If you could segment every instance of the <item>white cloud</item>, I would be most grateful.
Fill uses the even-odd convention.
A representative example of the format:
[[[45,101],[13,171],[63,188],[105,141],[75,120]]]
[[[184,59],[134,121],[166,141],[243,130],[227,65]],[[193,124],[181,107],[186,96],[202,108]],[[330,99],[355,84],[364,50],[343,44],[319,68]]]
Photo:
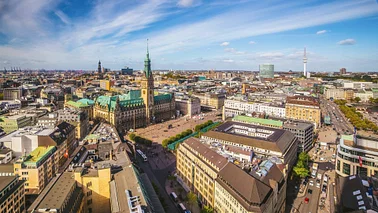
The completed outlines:
[[[238,51],[234,48],[225,48],[224,51],[227,52],[239,55],[245,54],[247,52],[239,51]]]
[[[320,30],[322,31],[317,31],[316,35],[317,33],[317,35],[324,34],[328,31],[326,30]]]
[[[233,63],[235,61],[231,59],[224,59],[223,62],[229,63]]]
[[[62,10],[57,10],[56,12],[55,10],[55,15],[59,17],[62,22],[66,24],[70,24],[71,22],[68,16],[61,11]]]
[[[224,42],[219,45],[221,46],[227,46],[231,43],[229,42]]]
[[[281,52],[264,52],[266,53],[261,53],[257,55],[261,58],[270,59],[282,58],[286,55]]]
[[[251,41],[248,43],[252,45],[255,44],[257,43],[254,41]]]
[[[55,1],[48,0],[20,1],[21,2],[5,1],[6,7],[0,5],[0,33],[6,34],[10,38],[29,39],[29,44],[21,45],[11,44],[0,46],[0,61],[8,61],[15,66],[22,62],[31,68],[75,68],[96,69],[96,60],[101,58],[105,66],[114,69],[125,65],[133,66],[137,69],[143,66],[146,38],[150,38],[150,52],[153,58],[164,58],[168,61],[175,61],[174,57],[184,52],[224,43],[228,43],[224,47],[236,40],[256,36],[322,25],[356,18],[365,17],[378,13],[378,9],[375,2],[350,0],[340,1],[311,6],[299,1],[282,4],[270,5],[265,1],[253,7],[246,7],[236,10],[226,8],[216,15],[210,14],[204,19],[189,20],[172,26],[160,28],[153,24],[173,15],[171,9],[177,6],[176,1],[162,0],[145,1],[141,4],[137,1],[136,5],[128,7],[121,5],[132,1],[106,1],[86,18],[77,20],[69,20],[72,26],[66,28],[58,33],[54,32],[56,28],[50,26],[54,23],[49,23],[48,17],[57,10]],[[256,53],[257,58],[286,58],[275,52]],[[134,32],[149,28],[151,26],[155,27],[153,31],[145,31],[134,36]],[[233,53],[242,52],[234,49],[229,51]],[[279,14],[272,17],[266,14]],[[38,65],[37,61],[46,61]],[[128,8],[122,11],[118,8]],[[10,8],[7,12],[3,8]],[[30,38],[30,34],[37,35]]]
[[[342,40],[337,43],[340,45],[353,45],[357,42],[353,39],[344,39],[346,40]]]
[[[201,0],[179,0],[177,4],[180,7],[192,7],[197,6],[201,4]]]

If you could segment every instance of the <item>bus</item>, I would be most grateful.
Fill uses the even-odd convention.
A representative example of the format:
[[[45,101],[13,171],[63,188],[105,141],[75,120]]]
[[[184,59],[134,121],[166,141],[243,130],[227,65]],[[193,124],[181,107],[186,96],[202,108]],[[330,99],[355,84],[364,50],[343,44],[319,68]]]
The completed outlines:
[[[147,158],[145,154],[140,150],[139,149],[137,150],[136,151],[139,157],[140,156],[144,162],[147,162]]]

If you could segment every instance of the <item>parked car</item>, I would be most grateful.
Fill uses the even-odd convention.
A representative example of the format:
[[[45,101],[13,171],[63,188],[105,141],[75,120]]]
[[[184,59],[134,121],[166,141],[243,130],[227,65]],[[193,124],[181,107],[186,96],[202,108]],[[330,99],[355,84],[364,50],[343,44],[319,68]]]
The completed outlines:
[[[304,200],[304,201],[306,204],[309,203],[309,198],[307,196]]]
[[[312,189],[308,189],[308,192],[307,190],[308,194],[312,194],[313,190]]]
[[[310,186],[314,186],[314,183],[312,179],[309,184]]]

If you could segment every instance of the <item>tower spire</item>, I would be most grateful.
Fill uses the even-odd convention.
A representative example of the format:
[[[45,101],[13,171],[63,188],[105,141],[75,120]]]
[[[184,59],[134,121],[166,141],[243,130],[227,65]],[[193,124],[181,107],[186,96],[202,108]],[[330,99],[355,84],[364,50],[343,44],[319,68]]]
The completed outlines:
[[[148,43],[149,39],[147,39],[147,55],[149,55],[149,50]]]

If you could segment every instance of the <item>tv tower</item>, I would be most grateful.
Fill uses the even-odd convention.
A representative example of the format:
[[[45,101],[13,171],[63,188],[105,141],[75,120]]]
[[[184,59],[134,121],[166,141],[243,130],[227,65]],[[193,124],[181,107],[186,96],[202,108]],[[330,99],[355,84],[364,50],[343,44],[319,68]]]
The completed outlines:
[[[304,69],[303,74],[305,77],[306,79],[307,77],[307,68],[306,70],[307,66],[307,62],[306,51],[306,46],[304,49],[304,55],[303,59]]]

